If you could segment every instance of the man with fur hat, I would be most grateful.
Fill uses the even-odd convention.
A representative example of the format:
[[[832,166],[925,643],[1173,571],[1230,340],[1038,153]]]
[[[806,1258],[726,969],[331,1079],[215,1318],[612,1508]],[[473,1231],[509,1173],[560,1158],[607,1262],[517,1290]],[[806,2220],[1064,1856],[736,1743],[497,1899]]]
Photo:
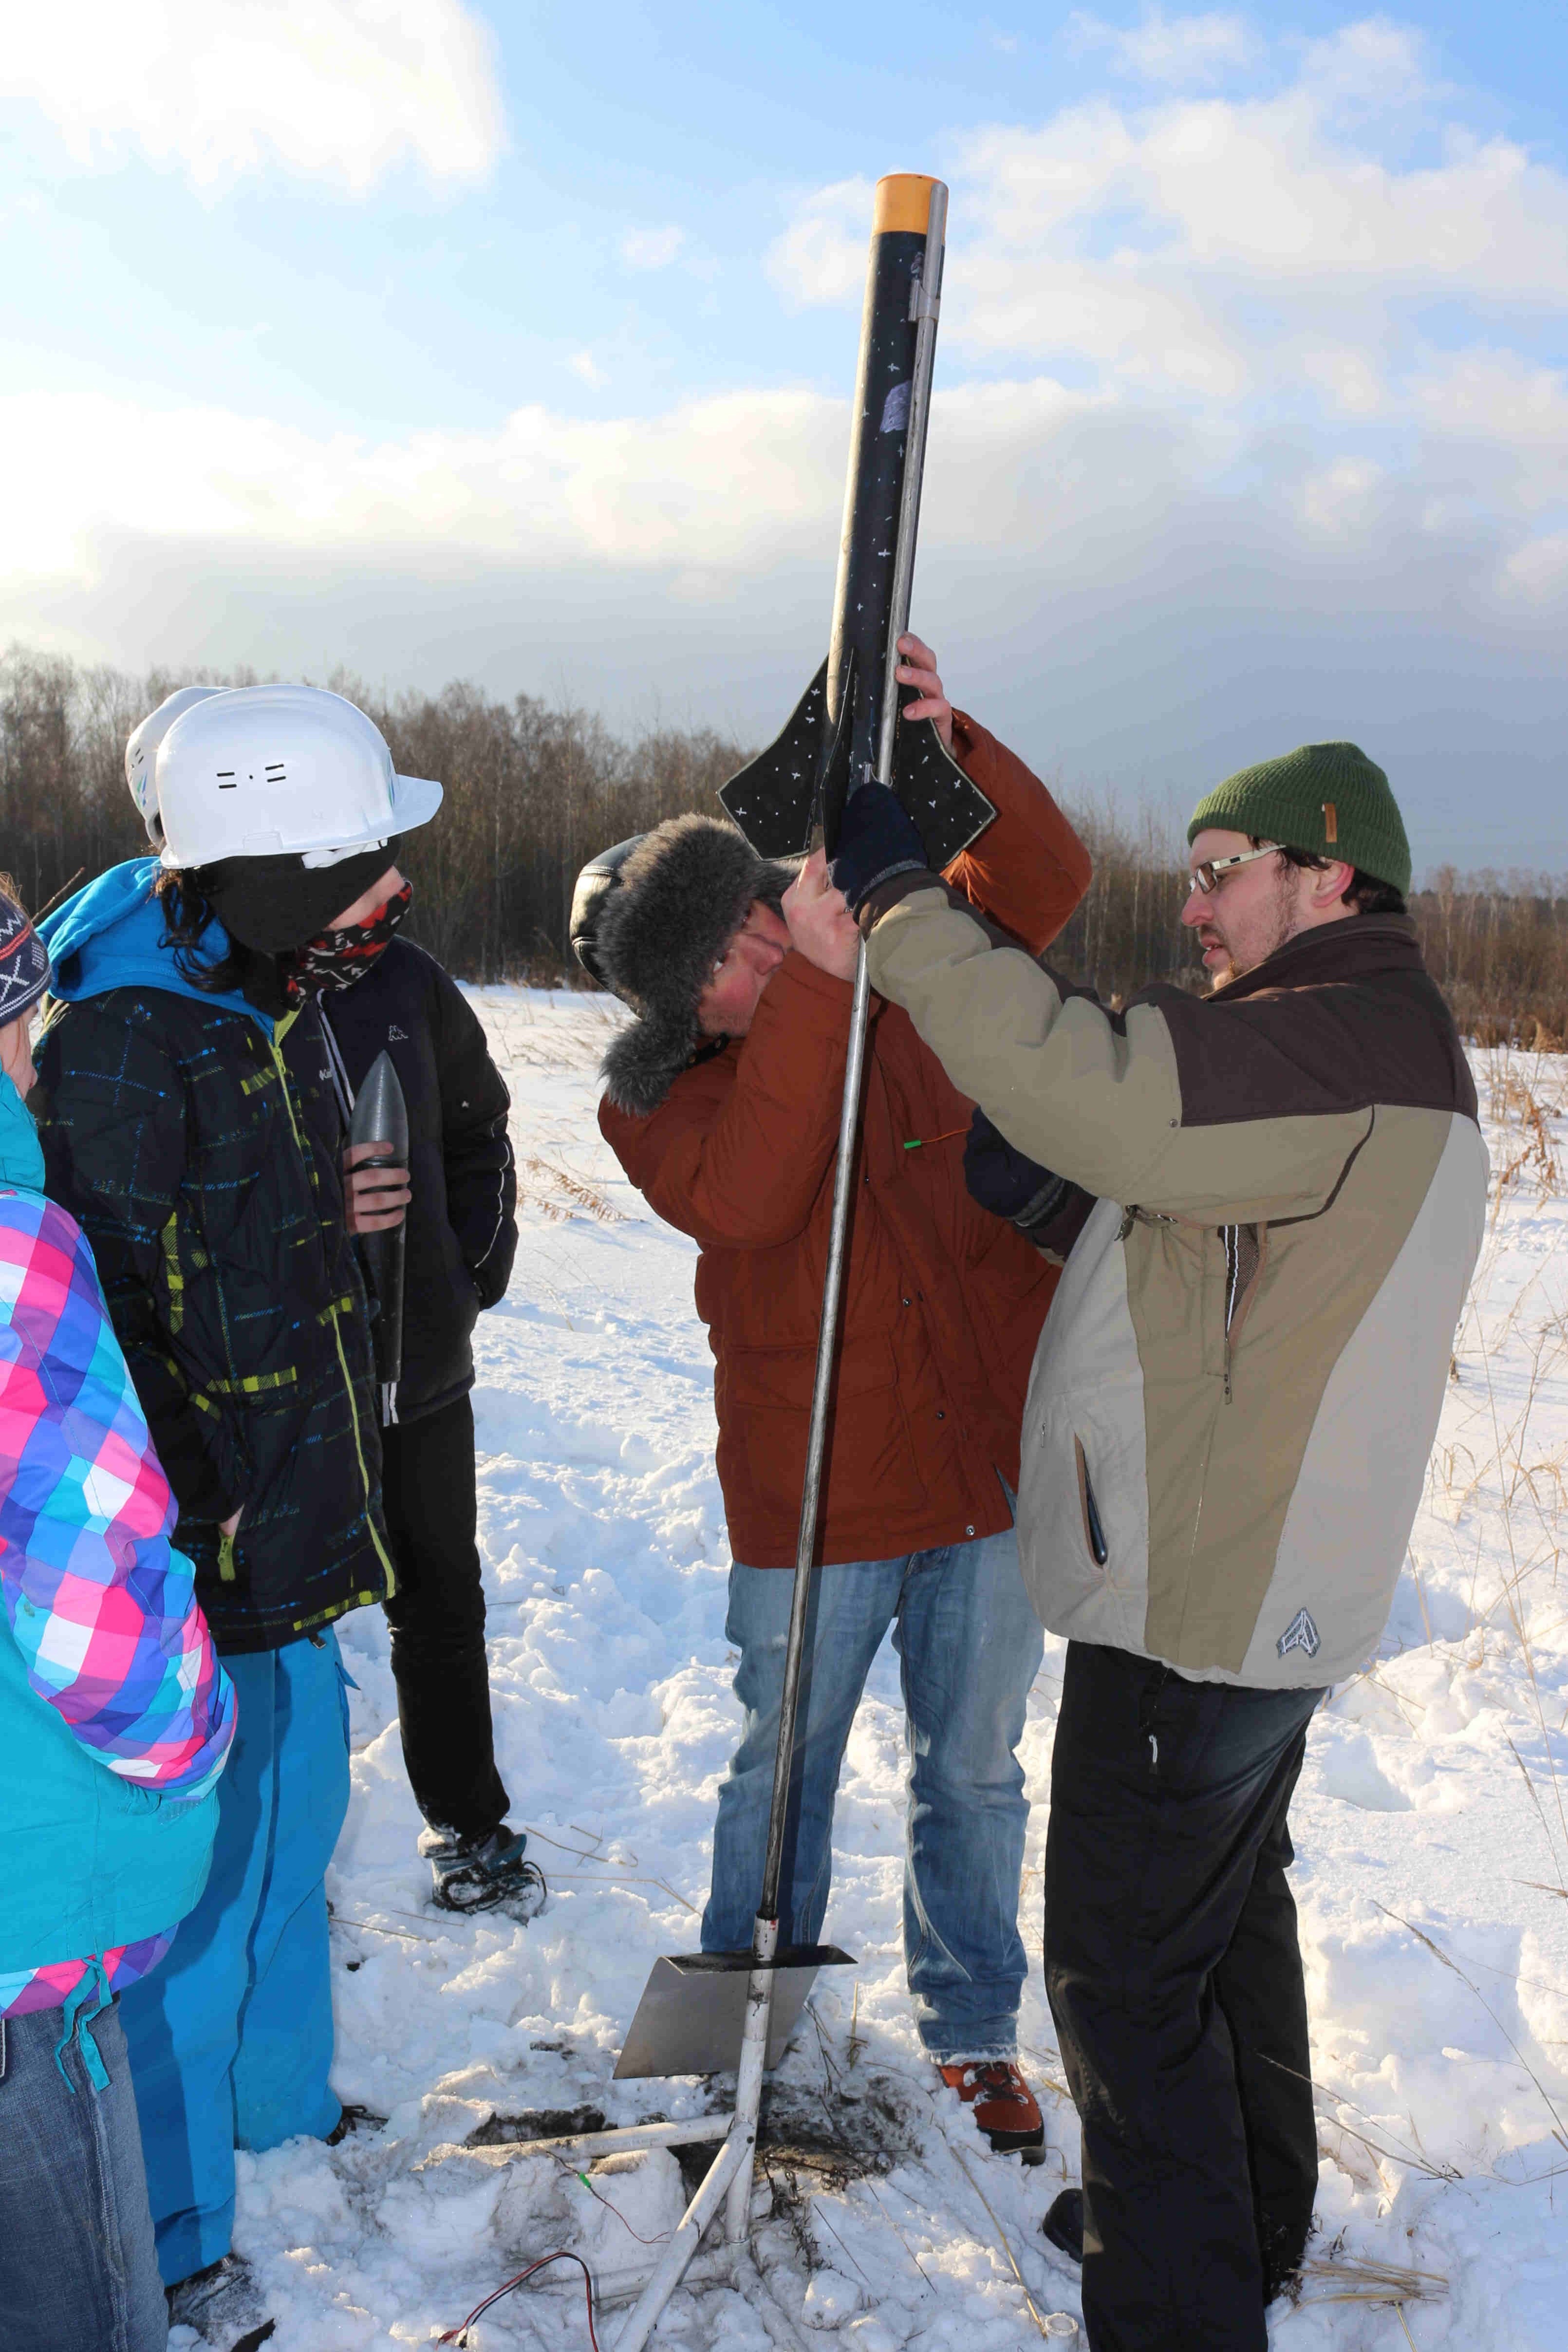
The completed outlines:
[[[1026,1811],[1016,1748],[1042,1644],[1020,1578],[1011,1516],[1026,1374],[1058,1273],[1019,1233],[977,1212],[964,1190],[961,1148],[971,1109],[894,1007],[873,1004],[862,1138],[798,1742],[800,1785],[787,1842],[781,1935],[786,1944],[819,1941],[830,1887],[832,1813],[841,1761],[868,1669],[890,1624],[901,1655],[911,1762],[904,1916],[909,1980],[922,2044],[998,2148],[1039,2144],[1039,2108],[1016,2064],[1017,2005],[1026,1963],[1016,1920]],[[737,1652],[742,1737],[721,1791],[704,1949],[746,1948],[761,1885],[814,1370],[858,936],[818,853],[796,874],[759,859],[731,826],[689,815],[594,863],[580,882],[573,928],[583,962],[637,1012],[607,1055],[601,1127],[628,1174],[659,1214],[700,1243],[695,1297],[715,1354],[718,1459],[733,1557],[727,1634]],[[1056,937],[1088,886],[1088,856],[1044,788],[993,737],[949,706],[930,650],[906,636],[900,680],[919,691],[906,716],[933,719],[999,815],[951,871],[954,883],[1034,950]]]

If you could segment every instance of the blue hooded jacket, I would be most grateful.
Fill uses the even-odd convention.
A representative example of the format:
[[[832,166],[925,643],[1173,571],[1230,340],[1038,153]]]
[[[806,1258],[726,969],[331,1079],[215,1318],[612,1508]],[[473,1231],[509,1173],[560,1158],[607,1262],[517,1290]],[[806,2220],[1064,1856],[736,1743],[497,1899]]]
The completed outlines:
[[[37,1105],[49,1194],[74,1214],[93,1248],[115,1326],[180,1513],[175,1539],[196,1565],[197,1590],[221,1653],[271,1649],[392,1591],[394,1577],[381,1519],[379,1443],[368,1317],[359,1266],[343,1216],[342,1124],[315,1003],[270,1020],[242,995],[202,991],[182,968],[153,891],[157,865],[145,857],[113,868],[68,901],[41,927],[55,965],[54,999],[39,1053]],[[228,940],[216,922],[202,939],[203,956],[226,954]],[[221,1527],[237,1509],[241,1525],[231,1539]]]
[[[163,914],[152,891],[160,869],[157,860],[146,857],[115,866],[72,897],[37,926],[52,963],[51,995],[68,1003],[123,987],[147,987],[189,997],[205,1005],[232,1011],[255,1022],[270,1042],[275,1024],[239,992],[213,993],[199,989],[182,968],[178,951],[168,939]],[[202,940],[204,953],[215,964],[229,953],[228,937],[216,918]]]

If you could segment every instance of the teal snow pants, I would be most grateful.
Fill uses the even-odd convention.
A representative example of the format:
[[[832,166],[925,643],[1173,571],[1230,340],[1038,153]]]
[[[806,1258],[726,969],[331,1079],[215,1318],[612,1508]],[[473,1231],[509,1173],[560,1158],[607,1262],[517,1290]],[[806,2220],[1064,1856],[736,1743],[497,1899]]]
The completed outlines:
[[[229,2250],[235,2197],[234,2149],[267,2150],[297,2135],[327,2136],[342,2115],[329,2081],[333,2042],[325,1873],[346,1813],[349,1790],[347,1701],[336,1636],[330,1631],[270,1652],[224,1655],[238,1699],[236,1739],[219,1787],[219,1822],[208,1886],[163,1964],[121,1997],[161,2273],[170,2285],[213,2263]]]

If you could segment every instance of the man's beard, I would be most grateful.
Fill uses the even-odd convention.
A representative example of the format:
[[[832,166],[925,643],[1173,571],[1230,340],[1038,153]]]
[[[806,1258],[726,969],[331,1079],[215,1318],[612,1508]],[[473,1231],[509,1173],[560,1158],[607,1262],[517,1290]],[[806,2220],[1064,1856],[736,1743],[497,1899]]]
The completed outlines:
[[[1211,994],[1265,963],[1297,934],[1300,927],[1296,919],[1295,886],[1296,869],[1285,861],[1279,874],[1274,933],[1261,950],[1244,962],[1233,959],[1226,945],[1226,962],[1207,971]]]

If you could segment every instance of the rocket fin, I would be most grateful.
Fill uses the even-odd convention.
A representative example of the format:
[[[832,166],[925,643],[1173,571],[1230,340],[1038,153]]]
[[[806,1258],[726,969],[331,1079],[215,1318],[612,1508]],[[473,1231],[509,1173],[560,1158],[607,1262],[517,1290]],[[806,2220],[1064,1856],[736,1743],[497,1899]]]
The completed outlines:
[[[828,855],[835,853],[850,774],[850,751],[858,685],[852,651],[847,656],[838,723],[826,741],[826,661],[823,663],[777,740],[720,788],[720,801],[759,855],[773,858],[802,855],[809,846],[816,824],[821,822]],[[900,720],[895,736],[893,789],[919,830],[932,868],[940,871],[976,839],[996,815],[994,807],[942,744],[933,722]],[[916,698],[911,689],[900,689],[901,703]]]
[[[802,855],[808,847],[815,821],[826,709],[826,657],[778,738],[721,787],[718,798],[760,856],[773,858]]]
[[[921,835],[931,867],[940,873],[983,833],[994,818],[997,811],[945,748],[931,719],[912,722],[900,716],[894,740],[893,790]],[[911,689],[900,689],[900,701],[916,698]]]

